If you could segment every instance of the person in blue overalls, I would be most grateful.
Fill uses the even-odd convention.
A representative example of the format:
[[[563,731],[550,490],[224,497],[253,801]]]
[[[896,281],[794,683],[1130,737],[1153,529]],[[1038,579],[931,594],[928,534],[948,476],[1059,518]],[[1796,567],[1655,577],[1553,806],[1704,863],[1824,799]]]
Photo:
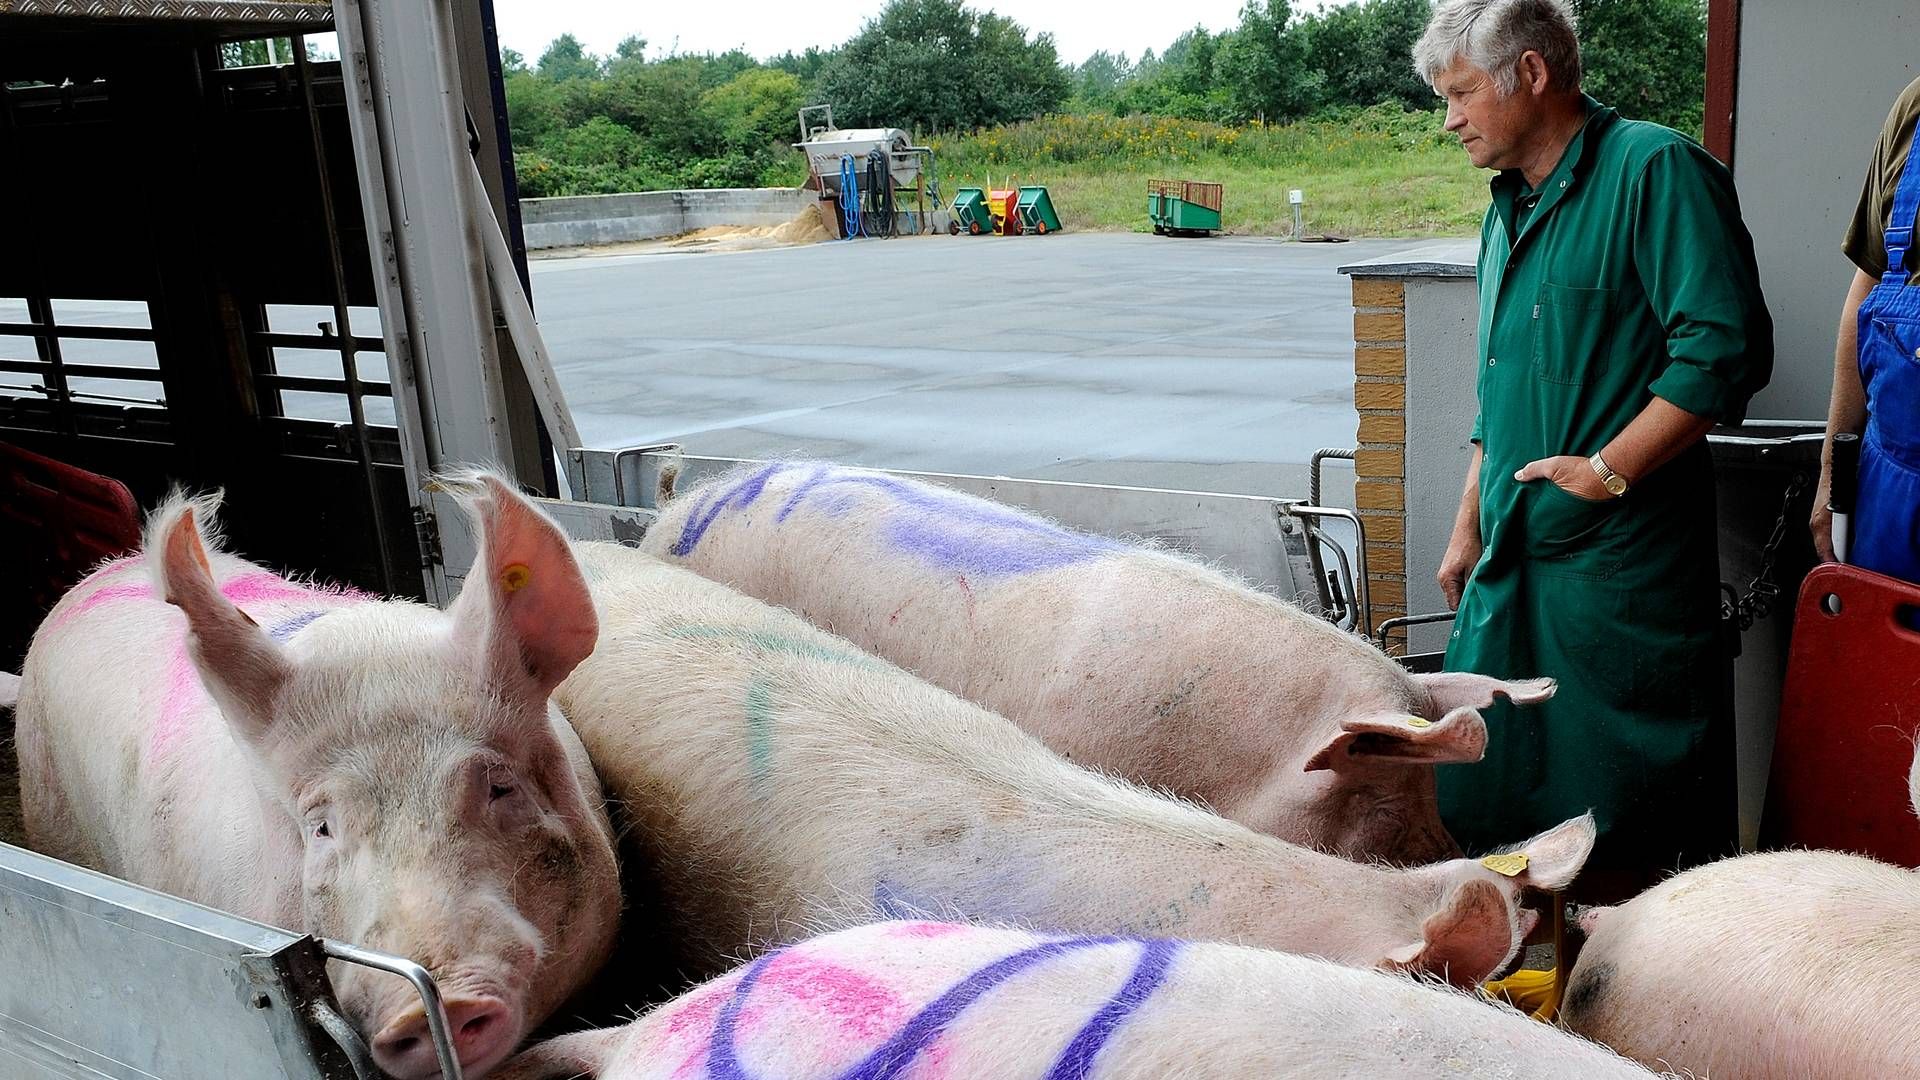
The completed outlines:
[[[1847,561],[1863,568],[1920,583],[1920,287],[1913,287],[1916,218],[1920,213],[1920,164],[1911,152],[1920,115],[1920,80],[1916,80],[1896,99],[1875,149],[1858,207],[1841,248],[1857,268],[1840,320],[1822,474],[1811,523],[1815,546],[1823,561],[1836,561],[1828,503],[1831,486],[1833,435],[1839,432],[1862,432],[1858,491]]]

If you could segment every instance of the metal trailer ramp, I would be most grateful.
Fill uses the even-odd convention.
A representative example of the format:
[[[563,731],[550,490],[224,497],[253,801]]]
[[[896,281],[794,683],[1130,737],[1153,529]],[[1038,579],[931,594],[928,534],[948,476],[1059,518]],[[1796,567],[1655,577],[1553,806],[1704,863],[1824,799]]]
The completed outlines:
[[[0,973],[0,1072],[8,1080],[376,1080],[383,1077],[335,1003],[324,965],[329,958],[385,970],[414,981],[426,1005],[446,1077],[459,1077],[438,996],[425,972],[409,962],[259,924],[0,842]]]

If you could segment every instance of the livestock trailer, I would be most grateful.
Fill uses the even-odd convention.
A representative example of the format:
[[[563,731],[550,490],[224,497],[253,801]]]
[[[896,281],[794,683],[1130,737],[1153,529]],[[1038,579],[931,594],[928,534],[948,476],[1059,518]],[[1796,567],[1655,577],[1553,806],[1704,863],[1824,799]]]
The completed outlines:
[[[663,446],[586,448],[551,374],[529,296],[491,3],[437,5],[413,0],[130,0],[110,5],[4,0],[0,4],[0,172],[40,178],[0,204],[0,439],[32,455],[115,478],[148,506],[174,484],[225,490],[232,548],[278,569],[445,605],[457,591],[475,552],[464,518],[429,480],[446,466],[487,461],[511,473],[576,537],[633,541],[649,526],[661,469],[692,479],[732,464]],[[0,1077],[328,1079],[379,1075],[334,998],[328,965],[358,963],[410,982],[428,1013],[445,1077],[459,1076],[432,976],[413,961],[242,919],[15,847],[18,780],[11,751],[0,755]],[[1211,559],[1360,633],[1370,628],[1368,582],[1322,524],[1354,514],[1290,499],[944,475],[940,480],[1101,533],[1150,537]],[[55,585],[15,572],[0,608],[0,670],[16,671]],[[33,525],[0,516],[0,543],[18,556]],[[337,33],[337,60],[308,47]]]
[[[0,0],[0,175],[37,178],[0,208],[0,441],[118,479],[149,505],[173,483],[226,490],[233,547],[273,567],[445,605],[457,591],[475,552],[463,518],[429,480],[442,467],[485,461],[506,469],[576,537],[634,541],[651,525],[664,471],[686,483],[734,464],[669,446],[586,447],[547,364],[529,293],[490,1],[440,5],[413,0],[122,0],[105,6],[60,0]],[[333,996],[329,964],[371,965],[413,985],[434,1025],[446,1076],[457,1076],[431,975],[411,961],[252,922],[10,846],[11,818],[0,812],[0,1077],[336,1078],[378,1075]],[[940,481],[1102,534],[1146,537],[1206,558],[1361,634],[1379,634],[1366,516],[1319,505],[1317,479],[1301,499],[942,474]],[[0,607],[0,670],[15,670],[44,605],[17,572]],[[339,59],[309,56],[309,37],[337,32]],[[1406,521],[1381,562],[1408,566]],[[13,783],[11,754],[0,754],[0,810]],[[248,42],[281,41],[262,64]],[[1350,541],[1338,543],[1326,524],[1339,518]]]

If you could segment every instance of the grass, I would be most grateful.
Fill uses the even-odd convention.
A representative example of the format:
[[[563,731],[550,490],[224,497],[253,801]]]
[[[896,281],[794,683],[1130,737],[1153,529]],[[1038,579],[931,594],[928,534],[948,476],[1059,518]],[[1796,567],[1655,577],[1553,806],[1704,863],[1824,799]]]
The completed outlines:
[[[1487,205],[1486,173],[1473,169],[1453,138],[1443,133],[1438,115],[1379,107],[1291,125],[1226,125],[1152,117],[1057,116],[935,141],[943,194],[948,200],[959,186],[1045,183],[1067,229],[1149,231],[1145,208],[1149,178],[1205,180],[1224,184],[1223,226],[1230,234],[1285,235],[1293,229],[1288,189],[1303,190],[1305,231],[1352,237],[1472,235]]]

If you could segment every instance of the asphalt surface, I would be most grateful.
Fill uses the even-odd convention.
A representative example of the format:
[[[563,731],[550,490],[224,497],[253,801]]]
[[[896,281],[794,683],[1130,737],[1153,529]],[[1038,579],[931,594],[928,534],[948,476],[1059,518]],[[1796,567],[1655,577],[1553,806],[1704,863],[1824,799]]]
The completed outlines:
[[[1170,239],[1146,235],[1066,234],[1043,237],[918,237],[739,252],[680,252],[536,259],[531,274],[541,327],[585,441],[596,447],[678,441],[691,453],[747,457],[808,455],[870,466],[1275,495],[1305,495],[1305,463],[1315,448],[1353,443],[1350,290],[1335,267],[1411,246],[1405,240],[1296,245],[1263,238]],[[1328,472],[1327,496],[1345,501],[1351,476],[1337,465]]]
[[[1337,266],[1409,247],[1405,240],[1299,245],[1263,238],[1162,238],[1144,234],[1069,234],[1041,237],[919,237],[727,252],[661,246],[653,252],[536,259],[531,270],[542,331],[586,442],[597,447],[679,441],[691,453],[746,457],[809,456],[879,467],[1304,497],[1306,460],[1316,448],[1353,444],[1350,291]],[[150,345],[73,339],[64,346],[69,362],[154,367]],[[142,305],[55,300],[60,321],[145,326]],[[153,403],[160,384],[76,378],[74,388],[118,403]],[[344,421],[346,401],[336,394],[284,392],[288,414]],[[277,366],[290,374],[338,376],[337,354],[281,348]],[[275,305],[268,313],[273,329],[308,333],[334,317],[327,309]],[[1326,498],[1346,503],[1352,480],[1343,462],[1328,469]],[[354,331],[378,336],[378,311],[353,309]],[[0,339],[0,355],[33,356],[30,339]],[[392,423],[391,402],[369,399],[370,421]],[[18,301],[0,300],[0,320],[27,318]],[[382,357],[363,356],[364,376],[385,378]],[[31,384],[31,375],[0,375],[0,382]]]

